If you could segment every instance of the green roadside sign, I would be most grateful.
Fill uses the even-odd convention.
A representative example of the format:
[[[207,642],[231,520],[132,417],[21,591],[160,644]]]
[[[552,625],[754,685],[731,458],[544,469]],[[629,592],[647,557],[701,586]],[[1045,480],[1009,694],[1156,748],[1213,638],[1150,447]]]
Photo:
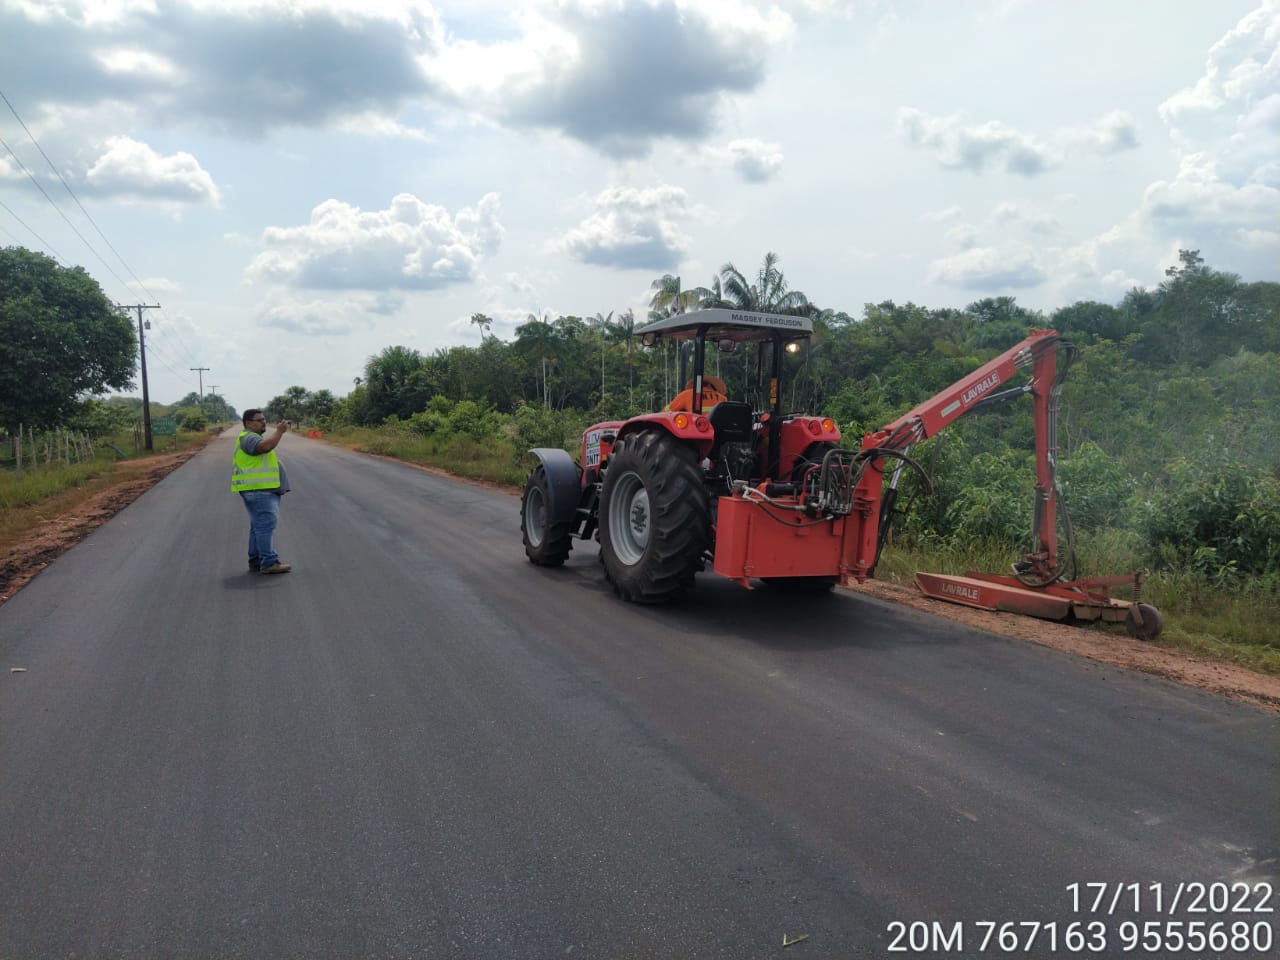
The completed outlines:
[[[152,434],[155,436],[169,436],[176,435],[177,429],[176,419],[169,417],[156,418],[152,422]]]

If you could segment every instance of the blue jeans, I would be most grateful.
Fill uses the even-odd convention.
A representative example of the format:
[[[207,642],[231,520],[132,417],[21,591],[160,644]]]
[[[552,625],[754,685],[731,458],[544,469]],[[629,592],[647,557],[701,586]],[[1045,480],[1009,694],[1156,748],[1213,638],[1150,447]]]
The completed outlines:
[[[280,497],[272,491],[243,491],[241,495],[250,517],[250,527],[248,543],[249,566],[265,568],[279,562],[279,557],[273,547],[272,538],[277,525],[280,506]]]

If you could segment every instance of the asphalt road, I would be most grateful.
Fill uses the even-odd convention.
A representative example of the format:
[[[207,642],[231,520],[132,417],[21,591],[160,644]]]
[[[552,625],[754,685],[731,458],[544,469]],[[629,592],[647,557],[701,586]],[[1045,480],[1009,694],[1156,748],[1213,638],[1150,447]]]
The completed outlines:
[[[229,487],[230,436],[220,438],[0,606],[0,958],[546,957],[1261,956],[1261,952],[1171,950],[1172,923],[1248,923],[1249,942],[1280,927],[1280,724],[1273,715],[1151,678],[994,636],[846,592],[812,602],[745,590],[705,573],[690,603],[662,610],[624,605],[609,593],[593,545],[579,544],[565,569],[541,570],[524,561],[515,497],[291,436],[280,447],[295,491],[284,499],[278,545],[293,574],[258,578],[245,572],[246,514]],[[1156,924],[1150,950],[1122,951],[1136,921]],[[1019,924],[1017,949],[999,952],[990,924]]]

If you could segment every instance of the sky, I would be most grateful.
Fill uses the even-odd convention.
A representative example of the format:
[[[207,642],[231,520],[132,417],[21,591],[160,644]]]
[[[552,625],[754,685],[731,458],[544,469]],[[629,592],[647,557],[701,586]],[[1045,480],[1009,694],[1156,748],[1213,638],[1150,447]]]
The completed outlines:
[[[860,316],[865,304],[890,300],[943,309],[998,295],[1046,313],[1083,299],[1116,304],[1132,287],[1156,287],[1183,247],[1247,281],[1280,279],[1280,0],[967,0],[960,2],[869,0],[441,0],[408,4],[365,0],[0,0],[0,244],[25,246],[86,269],[117,304],[160,304],[145,312],[150,398],[161,403],[213,388],[237,409],[263,405],[291,385],[348,395],[368,358],[395,344],[430,353],[481,339],[471,315],[483,312],[505,340],[530,316],[647,314],[653,280],[674,273],[685,287],[707,286],[727,262],[751,278],[768,252],[777,253],[789,284],[820,307]]]

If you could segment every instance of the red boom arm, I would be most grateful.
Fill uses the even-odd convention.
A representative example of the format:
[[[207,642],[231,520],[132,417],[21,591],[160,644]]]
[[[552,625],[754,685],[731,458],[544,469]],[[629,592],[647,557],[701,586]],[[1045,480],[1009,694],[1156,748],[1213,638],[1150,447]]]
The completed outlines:
[[[862,582],[872,573],[878,554],[884,495],[884,457],[874,457],[875,450],[907,454],[916,444],[939,433],[958,418],[996,399],[1007,399],[1013,394],[1000,388],[1021,375],[1030,374],[1025,386],[1015,387],[1013,393],[1031,393],[1034,403],[1036,478],[1032,552],[1023,556],[1021,574],[1030,582],[1050,583],[1060,576],[1057,536],[1057,492],[1054,478],[1056,453],[1056,416],[1059,381],[1057,374],[1057,348],[1064,340],[1053,330],[1033,330],[1025,340],[880,430],[864,436],[862,451],[873,456],[855,488],[853,516],[857,529],[846,538],[845,575]],[[891,489],[896,492],[897,473],[903,462],[898,459]]]

